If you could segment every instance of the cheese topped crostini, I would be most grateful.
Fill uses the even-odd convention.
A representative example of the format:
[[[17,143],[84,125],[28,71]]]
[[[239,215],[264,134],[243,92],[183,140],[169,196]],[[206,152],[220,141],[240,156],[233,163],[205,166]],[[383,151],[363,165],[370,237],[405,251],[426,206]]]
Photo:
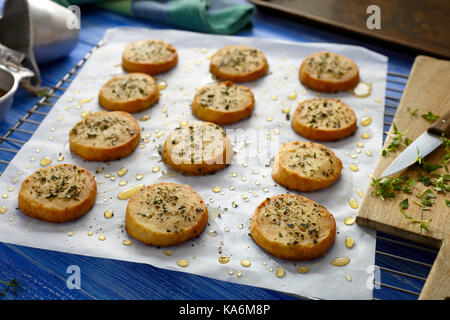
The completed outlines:
[[[97,192],[97,188],[95,179],[89,171],[81,167],[70,164],[61,164],[41,169],[35,172],[25,179],[19,192],[18,201],[19,210],[26,215],[30,217],[49,222],[59,223],[71,221],[79,218],[87,213],[94,204]]]
[[[131,73],[129,74],[114,77],[104,84],[100,90],[99,95],[99,103],[103,108],[115,111],[124,111],[132,113],[142,111],[148,108],[159,100],[159,90],[153,78],[147,74],[141,73]]]
[[[210,72],[220,79],[229,80],[236,82],[249,82],[260,78],[265,75],[269,67],[265,55],[259,50],[251,47],[240,45],[234,45],[232,46],[227,46],[220,49],[211,57],[210,66]]]
[[[231,163],[233,153],[232,146],[223,129],[214,123],[198,121],[176,129],[166,139],[163,147],[162,156],[163,161],[175,170],[190,175],[205,175],[219,170]]]
[[[122,68],[128,72],[140,72],[155,75],[165,72],[175,67],[178,61],[178,56],[177,51],[173,45],[160,40],[140,40],[127,45],[124,50],[122,58]]]
[[[333,215],[324,207],[311,200],[296,194],[288,194],[275,195],[270,198],[266,198],[257,208],[251,220],[250,233],[253,240],[262,248],[277,258],[300,261],[316,259],[324,254],[331,246],[334,242],[336,233],[336,224]]]
[[[232,81],[227,81],[216,85],[212,85],[201,88],[195,96],[192,105],[193,113],[202,120],[211,122],[222,125],[235,123],[250,116],[253,111],[255,103],[254,96],[250,88],[240,85],[235,85]]]
[[[310,55],[305,58],[302,63],[299,70],[299,77],[302,84],[313,90],[323,92],[334,92],[351,90],[359,83],[359,71],[357,65],[350,59],[341,55],[329,52],[318,52]]]
[[[129,200],[126,211],[126,227],[127,231],[130,235],[146,244],[157,246],[169,246],[178,244],[187,241],[200,235],[205,228],[208,220],[208,210],[202,198],[194,190],[189,187],[173,183],[160,183],[144,187],[135,193]]]
[[[334,183],[340,176],[342,169],[342,162],[329,148],[323,145],[316,143],[300,141],[283,143],[274,161],[272,169],[272,176],[275,181],[281,185],[289,189],[303,191],[313,191],[323,189]]]
[[[128,113],[120,111],[100,111],[86,116],[73,127],[69,134],[70,151],[86,160],[97,161],[109,161],[124,157],[132,153],[140,141],[140,128],[135,118]]]
[[[322,141],[333,141],[342,139],[350,135],[356,130],[357,124],[357,118],[355,112],[346,104],[342,101],[337,99],[317,98],[301,101],[294,113],[292,120],[292,126],[297,133],[308,139]]]

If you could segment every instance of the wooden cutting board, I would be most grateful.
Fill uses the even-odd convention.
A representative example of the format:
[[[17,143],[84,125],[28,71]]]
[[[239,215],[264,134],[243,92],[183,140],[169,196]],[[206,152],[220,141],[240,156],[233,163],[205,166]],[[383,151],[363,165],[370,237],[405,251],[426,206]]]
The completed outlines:
[[[384,200],[373,194],[374,188],[371,184],[367,190],[356,219],[358,224],[435,248],[440,250],[420,295],[419,299],[450,299],[450,208],[446,205],[445,198],[450,199],[450,193],[444,194],[436,193],[436,200],[430,211],[423,211],[419,205],[414,204],[411,200],[421,201],[415,196],[428,188],[420,182],[416,182],[410,195],[399,191],[395,198],[388,198]],[[431,124],[420,116],[429,112],[438,115],[442,115],[450,109],[450,61],[436,59],[425,56],[418,56],[415,60],[410,76],[393,121],[401,133],[408,129],[406,136],[413,140],[422,134]],[[377,166],[373,174],[373,178],[379,178],[386,168],[400,153],[405,147],[401,147],[397,153],[388,152],[386,156],[380,156]],[[420,220],[433,219],[429,225],[429,231],[422,230],[419,225],[406,218],[399,209],[399,204],[404,198],[409,198],[409,208],[405,211],[415,219]],[[430,163],[438,163],[444,154],[444,149],[442,145],[424,159]],[[409,176],[417,181],[419,169],[411,167],[401,173]],[[389,135],[385,142],[383,149],[393,141]],[[417,110],[416,115],[411,115],[411,111]],[[442,168],[441,174],[446,171]],[[392,133],[393,127],[388,131]]]

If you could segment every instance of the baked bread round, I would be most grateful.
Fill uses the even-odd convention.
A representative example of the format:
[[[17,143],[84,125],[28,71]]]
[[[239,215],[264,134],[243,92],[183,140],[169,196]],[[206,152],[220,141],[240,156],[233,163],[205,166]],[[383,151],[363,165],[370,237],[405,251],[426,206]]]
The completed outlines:
[[[231,46],[227,46],[220,49],[211,57],[210,66],[210,72],[220,79],[229,80],[236,82],[246,82],[258,79],[265,75],[269,67],[265,55],[259,50],[251,47],[240,45],[233,45]]]
[[[316,98],[301,101],[294,113],[292,120],[292,126],[297,133],[308,139],[322,141],[334,141],[342,139],[350,135],[356,130],[357,124],[357,118],[355,113],[349,106],[339,99]]]
[[[115,111],[124,111],[132,113],[142,111],[148,108],[159,100],[159,90],[153,78],[147,74],[141,73],[131,73],[129,74],[114,77],[105,83],[100,90],[99,95],[99,103],[103,108]]]
[[[211,122],[222,125],[235,123],[250,116],[254,110],[255,102],[254,96],[250,88],[240,85],[235,85],[232,81],[227,81],[219,84],[207,86],[200,89],[195,96],[192,105],[193,113],[202,120]]]
[[[251,237],[258,245],[271,254],[278,258],[290,260],[302,261],[315,259],[321,256],[331,247],[334,242],[336,233],[336,224],[333,215],[324,207],[309,199],[296,194],[291,194],[287,193],[267,198],[258,206],[251,220],[250,231]]]
[[[140,40],[127,45],[124,50],[122,57],[122,68],[128,72],[140,72],[155,75],[166,72],[176,66],[178,59],[178,55],[174,46],[161,40]]]
[[[126,211],[126,230],[130,235],[146,244],[157,246],[169,246],[181,243],[196,237],[200,235],[205,228],[208,220],[208,211],[203,199],[194,190],[189,187],[173,183],[159,183],[148,186],[145,186],[134,194],[129,200]]]
[[[313,191],[323,189],[334,183],[340,176],[342,169],[342,162],[329,148],[323,145],[316,143],[300,141],[286,142],[282,145],[274,161],[272,169],[272,176],[275,181],[281,185],[289,189],[303,191]]]
[[[222,169],[232,162],[233,150],[230,142],[222,128],[215,124],[210,122],[197,121],[186,126],[177,128],[167,137],[163,146],[162,157],[163,161],[169,166],[175,170],[190,175],[205,175]]]
[[[124,157],[132,153],[137,146],[140,140],[140,128],[138,123],[134,117],[127,112],[117,111],[100,111],[86,116],[73,127],[69,134],[69,143],[71,152],[81,157],[86,160],[95,161],[110,161]]]
[[[97,191],[96,181],[92,174],[87,170],[81,167],[70,164],[59,164],[38,170],[25,179],[22,184],[18,197],[18,205],[21,212],[30,217],[49,222],[60,223],[75,220],[86,214],[95,202]]]
[[[351,90],[359,83],[359,71],[357,65],[350,59],[341,55],[329,52],[318,52],[310,55],[305,58],[302,63],[299,70],[299,75],[301,83],[312,90],[323,92],[334,92]]]

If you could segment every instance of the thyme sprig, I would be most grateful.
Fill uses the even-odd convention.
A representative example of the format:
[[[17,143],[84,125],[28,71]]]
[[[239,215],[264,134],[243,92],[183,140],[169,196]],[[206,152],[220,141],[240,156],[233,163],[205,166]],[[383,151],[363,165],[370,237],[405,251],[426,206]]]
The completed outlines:
[[[408,131],[400,132],[394,122],[393,125],[393,131],[392,133],[386,132],[392,139],[392,141],[386,148],[382,150],[382,156],[386,156],[388,152],[393,152],[393,153],[397,152],[403,142],[407,147],[413,141],[409,138],[405,136]]]
[[[375,189],[374,188],[373,194],[380,197],[383,201],[387,198],[395,198],[396,192],[401,191],[407,193],[411,193],[411,188],[415,185],[416,181],[412,179],[405,175],[396,178],[386,177],[378,179],[372,178],[372,185]]]
[[[428,112],[427,114],[423,114],[421,115],[423,119],[424,119],[431,123],[435,122],[440,116],[438,115],[433,114],[432,112]]]
[[[11,287],[13,290],[13,294],[15,294],[19,285],[19,281],[17,279],[13,279],[9,281],[4,281],[0,280],[0,283],[6,284],[7,286],[4,290],[0,290],[0,296],[2,296],[6,294],[9,290]]]

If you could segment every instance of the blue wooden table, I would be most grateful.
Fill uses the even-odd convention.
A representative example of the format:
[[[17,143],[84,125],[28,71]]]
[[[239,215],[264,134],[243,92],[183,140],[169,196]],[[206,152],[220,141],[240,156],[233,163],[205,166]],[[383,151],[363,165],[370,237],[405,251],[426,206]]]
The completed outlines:
[[[9,292],[0,299],[182,299],[257,299],[299,299],[289,295],[265,289],[214,280],[199,276],[156,268],[150,265],[81,256],[0,243],[0,280],[8,281],[16,278],[21,282],[15,294]],[[382,234],[378,234],[376,264],[380,269],[379,289],[374,289],[374,299],[416,299],[429,272],[436,255],[435,251],[421,248],[407,242]],[[329,31],[269,13],[257,12],[254,17],[254,25],[253,29],[240,33],[241,36],[279,39],[302,42],[329,42],[359,45],[388,56],[389,62],[388,68],[391,73],[409,74],[415,56],[392,49],[387,45],[381,45],[368,39],[358,40],[352,36]],[[78,45],[70,55],[62,59],[40,66],[44,86],[53,86],[87,54],[101,39],[106,29],[121,26],[136,26],[152,28],[174,28],[170,26],[132,19],[92,7],[82,7],[81,15],[82,21],[81,35]],[[0,137],[4,134],[40,100],[19,89],[12,108],[4,121],[0,123]],[[81,289],[69,289],[66,282],[69,275],[66,271],[69,265],[77,265],[81,271]],[[13,157],[14,153],[0,152],[0,159],[8,161]],[[0,146],[21,147],[10,141],[3,141]],[[394,91],[393,104],[401,95],[401,88]],[[40,121],[45,115],[33,114],[33,121]],[[385,119],[385,131],[392,120],[392,114]],[[34,130],[30,123],[23,123],[26,130]],[[0,171],[5,170],[5,164],[0,164]],[[31,136],[24,134],[23,139],[27,140]],[[392,86],[398,86],[393,79]],[[14,133],[20,137],[21,131]]]

